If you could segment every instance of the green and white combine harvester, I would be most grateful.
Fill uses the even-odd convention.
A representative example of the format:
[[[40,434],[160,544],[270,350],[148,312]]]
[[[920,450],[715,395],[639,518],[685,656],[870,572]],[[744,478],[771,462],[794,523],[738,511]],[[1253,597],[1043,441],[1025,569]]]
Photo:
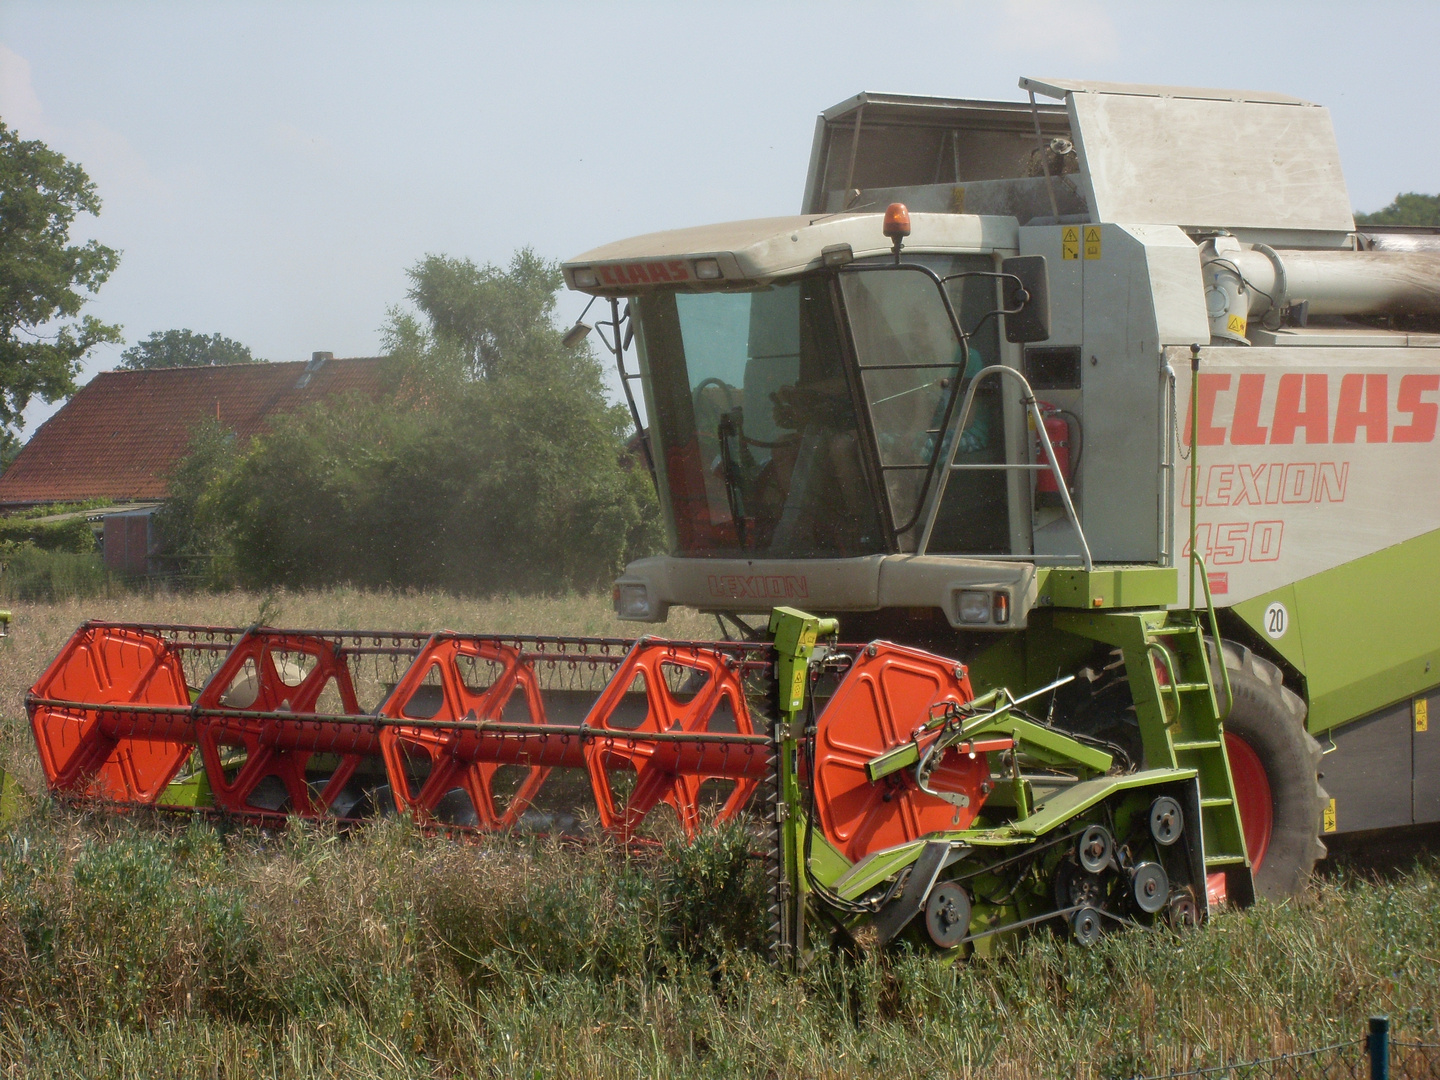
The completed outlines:
[[[1050,925],[1087,942],[1114,925],[1203,922],[1212,902],[1288,897],[1304,886],[1327,835],[1440,821],[1440,735],[1428,731],[1427,701],[1440,683],[1440,500],[1433,495],[1440,385],[1440,239],[1433,230],[1355,229],[1327,110],[1283,95],[1025,79],[1028,104],[861,94],[819,117],[801,215],[641,235],[566,262],[567,284],[606,302],[600,332],[615,356],[664,512],[670,553],[631,564],[614,587],[620,618],[661,624],[676,604],[716,614],[727,640],[706,642],[86,624],[35,685],[28,703],[48,783],[56,795],[131,805],[204,804],[235,815],[357,818],[394,809],[430,827],[569,829],[577,789],[594,795],[593,827],[634,842],[662,804],[692,833],[705,817],[749,820],[770,864],[772,945],[778,962],[797,966],[820,945],[869,949],[906,941],[951,959],[987,950],[1018,929]]]
[[[1281,94],[1022,78],[1027,104],[862,93],[819,116],[800,214],[640,236],[590,251],[564,264],[570,287],[608,300],[624,385],[642,385],[647,445],[669,531],[670,554],[633,563],[615,586],[620,617],[658,623],[676,603],[739,618],[783,602],[841,618],[848,638],[886,637],[963,659],[978,691],[1005,685],[1022,694],[1069,673],[1078,677],[1045,706],[1054,723],[1123,744],[1135,764],[1197,769],[1207,815],[1235,786],[1245,843],[1219,824],[1205,836],[1208,865],[1251,868],[1257,894],[1281,898],[1303,887],[1329,833],[1362,833],[1440,820],[1440,733],[1428,728],[1428,703],[1440,681],[1440,497],[1435,489],[1440,371],[1440,230],[1355,226],[1328,110]],[[1185,736],[1148,721],[1163,691]],[[1204,682],[1222,690],[1223,739]]]

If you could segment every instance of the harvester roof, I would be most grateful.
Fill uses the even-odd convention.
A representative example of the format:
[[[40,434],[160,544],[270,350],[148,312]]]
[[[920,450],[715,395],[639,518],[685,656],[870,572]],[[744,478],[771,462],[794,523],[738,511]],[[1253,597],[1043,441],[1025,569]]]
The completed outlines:
[[[1305,246],[1342,247],[1355,226],[1328,110],[1282,94],[1058,79],[1020,79],[1021,90],[1063,100],[1064,106],[863,93],[827,110],[819,116],[801,216],[766,218],[646,234],[606,245],[570,259],[563,267],[569,287],[597,295],[627,295],[652,286],[727,287],[801,272],[823,266],[826,250],[848,244],[854,258],[882,255],[890,249],[880,227],[881,213],[890,202],[906,202],[914,224],[907,251],[962,251],[1014,247],[1016,225],[1092,222],[1176,225],[1194,230],[1259,230],[1270,243],[1282,238]]]
[[[760,282],[821,267],[827,250],[848,245],[852,258],[878,257],[891,251],[891,242],[882,231],[882,212],[854,212],[841,214],[777,217],[711,225],[648,234],[615,242],[573,257],[562,266],[569,287],[597,295],[631,295],[639,288],[682,284],[721,288],[740,282]],[[912,214],[912,231],[904,246],[908,252],[982,250],[1016,246],[1015,220],[1011,218],[931,213]]]

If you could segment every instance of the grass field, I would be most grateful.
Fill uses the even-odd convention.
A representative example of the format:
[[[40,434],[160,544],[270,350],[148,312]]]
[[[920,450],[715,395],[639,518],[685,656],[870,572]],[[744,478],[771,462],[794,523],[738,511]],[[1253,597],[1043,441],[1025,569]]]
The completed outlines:
[[[1333,864],[1302,901],[1220,913],[1199,933],[1115,933],[1088,950],[1041,934],[1001,958],[945,970],[927,956],[898,956],[847,967],[822,962],[802,978],[778,977],[758,955],[760,884],[744,835],[725,831],[648,854],[500,838],[468,845],[424,838],[393,821],[348,836],[297,826],[278,834],[181,822],[87,817],[31,797],[26,816],[0,835],[0,1076],[289,1077],[1120,1077],[1354,1039],[1371,1013],[1386,1012],[1403,1037],[1434,1036],[1440,1026],[1440,860],[1424,855],[1380,876]],[[33,796],[41,787],[22,707],[24,689],[84,617],[246,624],[261,615],[262,597],[237,594],[16,606],[12,637],[0,643],[0,760]],[[473,602],[433,596],[376,596],[343,591],[270,598],[265,614],[276,625],[624,634],[604,598]],[[667,628],[677,636],[708,636],[712,625],[694,616]]]

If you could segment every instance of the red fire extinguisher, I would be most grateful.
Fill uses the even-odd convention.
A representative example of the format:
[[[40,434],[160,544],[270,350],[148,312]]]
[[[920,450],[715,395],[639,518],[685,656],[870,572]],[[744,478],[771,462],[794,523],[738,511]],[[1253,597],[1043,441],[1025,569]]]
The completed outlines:
[[[1055,461],[1068,487],[1073,488],[1072,478],[1079,462],[1081,432],[1079,418],[1073,413],[1047,402],[1037,401],[1047,435],[1055,455]],[[1054,471],[1048,468],[1037,472],[1036,493],[1040,503],[1057,504],[1061,502]],[[1035,459],[1038,463],[1049,464],[1042,440],[1035,434]]]

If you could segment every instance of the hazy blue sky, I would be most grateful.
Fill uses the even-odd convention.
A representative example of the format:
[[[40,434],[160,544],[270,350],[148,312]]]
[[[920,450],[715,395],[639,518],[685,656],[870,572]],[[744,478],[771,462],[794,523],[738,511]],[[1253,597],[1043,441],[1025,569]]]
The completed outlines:
[[[270,360],[301,359],[322,348],[343,356],[375,353],[387,306],[404,301],[405,269],[430,251],[502,263],[522,244],[559,259],[639,231],[797,211],[816,112],[863,90],[1020,100],[1019,75],[1238,87],[1288,92],[1331,107],[1354,206],[1373,210],[1403,190],[1440,191],[1440,147],[1426,86],[1440,34],[1440,3],[1125,3],[1100,0],[842,3],[244,3],[94,4],[0,0],[0,118],[81,162],[98,185],[105,209],[82,229],[124,252],[119,269],[88,310],[123,325],[129,342],[175,326],[236,337]],[[105,349],[87,373],[115,366],[120,349]]]

